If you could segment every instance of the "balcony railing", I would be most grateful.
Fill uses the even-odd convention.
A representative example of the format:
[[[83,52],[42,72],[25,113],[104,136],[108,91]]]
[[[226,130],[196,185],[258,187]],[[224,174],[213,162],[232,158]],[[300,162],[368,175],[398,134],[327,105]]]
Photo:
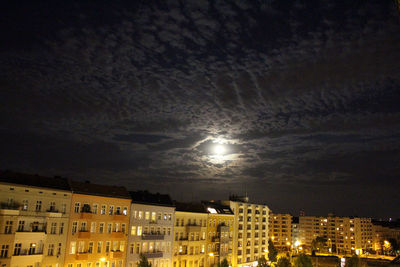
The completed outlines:
[[[123,256],[123,252],[121,251],[111,251],[110,256],[112,259],[118,258],[122,258]]]
[[[188,232],[200,232],[201,230],[201,225],[193,224],[187,224],[186,227]]]
[[[88,253],[84,252],[85,253],[77,253],[75,256],[76,260],[87,260],[88,258]]]
[[[90,238],[91,234],[89,231],[79,231],[78,234],[78,238],[86,239]]]
[[[19,213],[21,209],[21,205],[14,203],[7,203],[1,202],[0,205],[0,215],[10,215],[12,216],[19,215]]]
[[[82,211],[80,214],[80,218],[83,219],[92,219],[93,215],[90,211]]]
[[[120,231],[116,232],[112,232],[111,235],[112,238],[123,238],[125,235],[125,233]]]
[[[25,249],[21,249],[18,253],[11,255],[14,256],[22,256],[39,255],[43,255],[43,250],[41,249],[36,249],[33,251],[34,250]]]
[[[164,240],[164,235],[162,234],[142,234],[142,240]]]
[[[113,220],[120,220],[124,218],[127,218],[125,217],[127,216],[122,213],[114,213],[113,216]]]
[[[212,237],[212,242],[220,242],[220,237]]]
[[[19,210],[21,207],[21,205],[17,203],[10,203],[4,202],[0,202],[0,209],[16,210]]]
[[[143,254],[148,258],[159,258],[163,257],[163,252],[148,252]]]

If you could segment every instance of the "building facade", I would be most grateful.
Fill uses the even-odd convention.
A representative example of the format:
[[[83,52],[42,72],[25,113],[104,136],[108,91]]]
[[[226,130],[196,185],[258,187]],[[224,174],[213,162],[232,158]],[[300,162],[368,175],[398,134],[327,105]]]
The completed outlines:
[[[325,253],[326,252],[337,254],[355,254],[353,253],[361,254],[372,249],[372,224],[370,218],[342,217],[338,217],[331,215],[326,217],[308,216],[299,216],[299,237],[301,245],[306,251],[312,251],[312,242],[318,237],[323,237],[326,241]]]
[[[226,259],[231,266],[232,261],[232,257],[234,222],[234,215],[232,211],[229,206],[225,206],[214,202],[202,202],[205,210],[208,213],[206,239],[207,237],[206,253],[207,257],[206,266],[215,266],[219,263]]]
[[[204,209],[203,204],[183,203],[175,203],[176,207],[175,216],[174,232],[173,251],[173,267],[206,267],[207,258],[206,254],[207,238],[206,240],[208,214]]]
[[[65,266],[70,267],[124,267],[126,256],[127,234],[129,223],[129,213],[131,202],[130,196],[126,189],[122,187],[100,185],[88,183],[75,182],[71,182],[72,194],[69,225],[67,237],[67,247],[65,251]]]
[[[0,265],[4,267],[61,267],[64,263],[64,254],[66,243],[69,216],[71,199],[71,194],[67,180],[60,178],[48,178],[35,175],[30,175],[5,172],[0,172],[0,247],[1,251],[0,258]]]
[[[300,250],[300,246],[299,223],[299,217],[292,217],[291,229],[292,247],[296,253],[299,253],[301,249]]]
[[[293,244],[292,239],[292,216],[289,214],[284,214],[274,213],[270,212],[269,217],[269,237],[272,241],[277,250],[282,252],[285,251],[290,251]]]
[[[394,243],[400,244],[400,220],[396,221],[372,221],[373,242],[372,240],[373,245],[373,249],[379,254],[387,254],[392,250],[391,246],[392,246],[391,242],[396,242]]]
[[[128,267],[136,267],[140,259],[140,254],[145,255],[150,263],[155,267],[170,267],[172,264],[172,248],[173,238],[174,216],[175,208],[169,195],[154,194],[144,191],[138,191],[136,192],[130,192],[132,199],[129,232],[129,240],[126,265]]]
[[[221,203],[230,207],[234,214],[234,227],[232,259],[232,266],[256,266],[258,263],[258,259],[263,257],[267,259],[268,241],[268,216],[270,211],[267,205],[249,203],[249,199],[245,197],[230,196],[230,200],[221,202]]]

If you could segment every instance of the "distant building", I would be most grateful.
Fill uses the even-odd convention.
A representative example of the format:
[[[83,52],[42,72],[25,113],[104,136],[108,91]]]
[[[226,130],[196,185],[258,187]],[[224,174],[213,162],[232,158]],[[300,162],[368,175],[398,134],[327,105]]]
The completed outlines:
[[[234,228],[233,243],[232,266],[257,266],[259,258],[266,258],[268,246],[268,215],[270,211],[267,205],[249,203],[249,197],[231,196],[229,200],[220,202],[230,207],[234,214]]]
[[[155,267],[170,267],[172,264],[172,248],[173,238],[174,216],[175,207],[169,195],[158,194],[153,194],[146,191],[138,191],[136,192],[130,192],[132,199],[129,232],[129,242],[127,256],[127,267],[136,267],[139,261],[141,253],[145,255],[150,263]]]
[[[31,266],[49,266],[60,267],[64,265],[64,252],[66,248],[66,243],[68,227],[68,220],[70,211],[71,193],[67,180],[62,178],[49,178],[36,175],[31,175],[16,173],[6,171],[0,173],[0,266],[4,267]]]
[[[269,217],[269,237],[278,251],[290,251],[292,245],[292,216],[289,214],[282,214],[274,213],[270,212]]]
[[[389,245],[392,240],[395,240],[397,244],[400,244],[400,221],[384,221],[372,220],[373,238],[373,246],[374,250],[378,252],[379,254],[383,254],[388,251],[384,251],[390,249],[390,245]]]
[[[121,267],[125,266],[127,237],[127,233],[129,224],[129,213],[131,202],[131,198],[128,192],[124,187],[100,185],[96,184],[71,181],[72,197],[67,242],[67,248],[65,252],[65,266],[70,267]]]
[[[300,243],[299,224],[299,217],[292,217],[291,230],[292,228],[291,232],[292,244],[292,248],[298,251]]]
[[[326,242],[325,252],[328,252],[340,254],[362,254],[372,249],[372,224],[370,218],[344,217],[329,216],[325,217],[309,216],[299,216],[299,241],[302,248],[308,251],[312,251],[312,241],[319,237],[325,238]]]

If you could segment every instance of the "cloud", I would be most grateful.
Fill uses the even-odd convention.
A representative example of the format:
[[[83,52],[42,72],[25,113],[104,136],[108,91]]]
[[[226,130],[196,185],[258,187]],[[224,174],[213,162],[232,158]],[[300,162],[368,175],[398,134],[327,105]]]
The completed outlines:
[[[114,136],[114,140],[128,142],[145,144],[150,143],[157,143],[166,139],[168,139],[171,137],[159,135],[139,134],[128,134],[126,135],[118,135]]]

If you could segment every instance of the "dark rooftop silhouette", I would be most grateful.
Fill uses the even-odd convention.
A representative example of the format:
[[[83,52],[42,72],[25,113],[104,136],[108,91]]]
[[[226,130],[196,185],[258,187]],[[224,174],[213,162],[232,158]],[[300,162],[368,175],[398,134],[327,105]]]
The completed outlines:
[[[0,171],[0,182],[8,183],[12,184],[25,185],[37,187],[42,188],[47,188],[63,190],[71,191],[68,181],[68,179],[57,176],[51,178],[38,175],[39,174],[27,174],[9,171],[8,169],[4,171]]]
[[[147,191],[130,191],[129,193],[132,199],[132,203],[149,204],[163,206],[174,206],[173,202],[169,195],[167,195],[169,194],[151,193]]]

